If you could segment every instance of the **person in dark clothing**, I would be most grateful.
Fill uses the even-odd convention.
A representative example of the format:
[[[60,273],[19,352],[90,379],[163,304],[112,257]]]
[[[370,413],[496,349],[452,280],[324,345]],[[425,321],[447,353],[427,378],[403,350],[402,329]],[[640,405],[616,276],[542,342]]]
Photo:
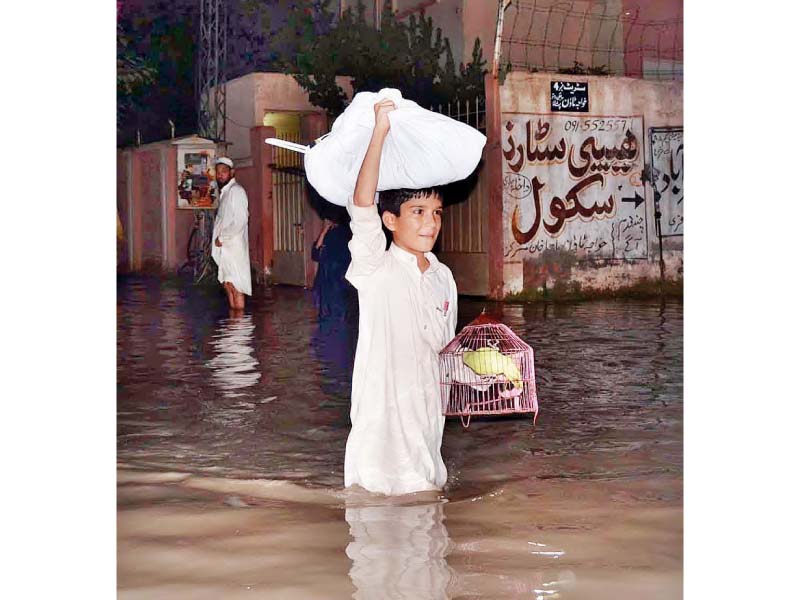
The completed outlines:
[[[323,227],[312,249],[312,259],[318,263],[318,268],[312,291],[315,305],[319,313],[320,320],[331,319],[342,320],[346,318],[352,294],[352,287],[344,277],[351,260],[348,244],[352,236],[344,209],[338,211],[334,206],[325,211]]]

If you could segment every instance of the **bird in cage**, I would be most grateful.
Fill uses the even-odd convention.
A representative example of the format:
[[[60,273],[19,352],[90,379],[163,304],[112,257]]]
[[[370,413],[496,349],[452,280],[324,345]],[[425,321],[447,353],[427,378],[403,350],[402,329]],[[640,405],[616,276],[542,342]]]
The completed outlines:
[[[454,357],[451,368],[443,372],[444,381],[454,385],[450,385],[450,396],[449,403],[455,405],[455,403],[485,406],[498,399],[503,388],[503,383],[499,383],[494,375],[481,375],[464,363],[463,354]],[[457,395],[460,389],[464,391],[459,399]]]
[[[534,423],[538,413],[538,408],[533,361],[533,349],[505,325],[483,314],[467,325],[440,353],[440,365],[443,413],[447,416],[461,416],[463,425],[468,426],[470,417],[476,415],[493,415],[513,413],[534,413]]]
[[[494,382],[494,377],[483,377],[475,371],[475,369],[467,365],[463,358],[463,354],[454,357],[451,367],[447,372],[443,373],[446,382],[451,383],[465,384],[474,389],[481,392],[485,392]]]
[[[463,358],[465,365],[478,375],[489,376],[503,375],[515,388],[521,391],[522,385],[521,375],[517,366],[511,358],[500,353],[496,348],[490,347],[483,347],[473,351],[464,352]]]

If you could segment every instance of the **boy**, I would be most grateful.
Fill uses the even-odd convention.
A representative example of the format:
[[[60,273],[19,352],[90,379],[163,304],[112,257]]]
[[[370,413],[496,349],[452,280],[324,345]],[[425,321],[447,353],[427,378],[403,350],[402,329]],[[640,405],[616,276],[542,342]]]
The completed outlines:
[[[457,289],[450,270],[431,253],[441,227],[442,199],[438,189],[381,191],[379,198],[381,213],[380,218],[375,203],[381,153],[390,125],[388,113],[396,108],[390,100],[382,100],[374,106],[376,120],[372,136],[358,176],[352,201],[348,203],[353,237],[349,245],[352,258],[346,277],[358,291],[360,312],[358,341],[354,365],[351,410],[352,425],[345,452],[345,487],[357,484],[370,491],[393,495],[440,489],[447,480],[447,472],[440,451],[444,424],[440,398],[438,352],[454,337],[457,311]],[[393,242],[388,251],[381,223],[392,232]]]

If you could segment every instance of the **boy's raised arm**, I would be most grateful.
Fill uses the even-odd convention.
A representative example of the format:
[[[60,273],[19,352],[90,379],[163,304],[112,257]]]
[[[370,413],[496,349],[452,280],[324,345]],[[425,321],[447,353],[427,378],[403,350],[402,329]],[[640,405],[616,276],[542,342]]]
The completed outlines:
[[[375,204],[375,197],[377,189],[382,148],[390,127],[387,114],[396,107],[391,100],[383,100],[375,104],[376,122],[371,139],[358,176],[352,200],[352,204],[348,203],[348,211],[351,217],[350,227],[354,235],[348,245],[351,255],[351,261],[345,278],[359,290],[368,285],[375,270],[383,263],[386,247],[386,239]]]
[[[374,105],[375,116],[375,125],[369,145],[357,178],[353,201],[356,206],[367,207],[373,204],[378,182],[381,153],[384,142],[390,128],[388,113],[396,108],[392,100],[384,99]]]

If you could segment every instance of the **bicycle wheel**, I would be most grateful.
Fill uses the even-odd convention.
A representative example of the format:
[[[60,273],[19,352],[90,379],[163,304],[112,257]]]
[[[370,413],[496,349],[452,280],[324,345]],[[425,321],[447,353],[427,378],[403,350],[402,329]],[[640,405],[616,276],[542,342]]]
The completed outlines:
[[[195,283],[199,283],[215,274],[214,263],[212,256],[212,243],[214,219],[211,213],[207,211],[201,211],[199,219],[196,246],[198,252],[197,265],[197,270],[195,274]]]
[[[198,234],[198,229],[196,221],[189,236],[186,248],[186,260],[178,270],[178,275],[186,275],[194,279],[196,270],[195,263],[197,259],[197,253],[196,249]]]
[[[202,233],[199,227],[195,227],[192,231],[187,246],[187,264],[190,266],[192,279],[196,281],[198,277],[201,273],[204,265],[205,246]]]

